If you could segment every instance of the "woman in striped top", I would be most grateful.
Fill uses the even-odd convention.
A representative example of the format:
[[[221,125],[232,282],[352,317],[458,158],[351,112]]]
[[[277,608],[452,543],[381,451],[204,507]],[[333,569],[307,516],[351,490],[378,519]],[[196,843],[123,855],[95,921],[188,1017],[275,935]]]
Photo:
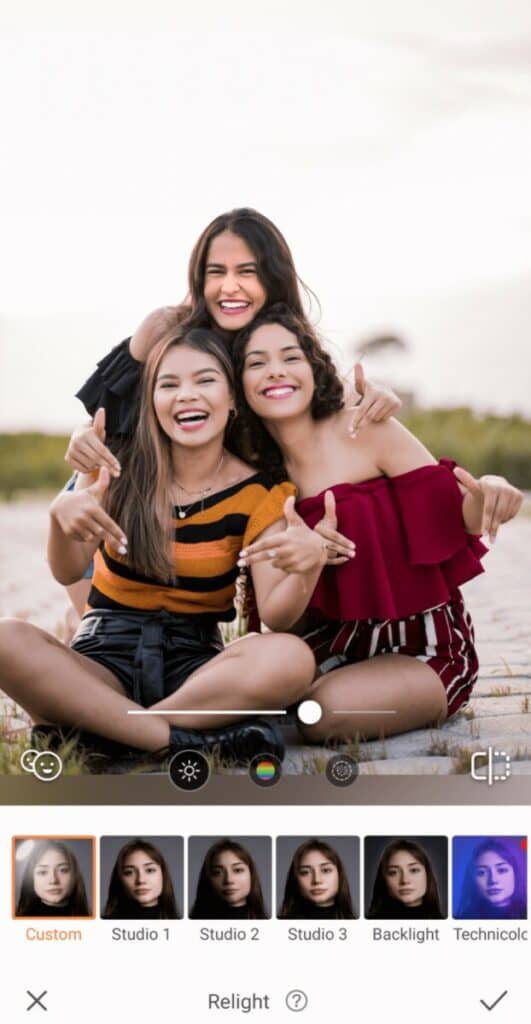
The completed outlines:
[[[81,578],[93,555],[96,563],[89,605],[70,649],[30,623],[8,620],[0,626],[0,664],[3,687],[37,721],[77,727],[143,751],[217,748],[223,756],[245,761],[256,753],[282,753],[282,740],[271,722],[245,715],[286,708],[306,691],[314,675],[314,657],[300,638],[283,633],[301,616],[328,554],[319,533],[307,528],[294,511],[293,487],[288,483],[275,484],[265,473],[255,471],[229,449],[234,408],[232,363],[222,343],[207,329],[183,329],[158,344],[148,357],[137,426],[126,453],[122,453],[122,474],[111,482],[108,470],[102,467],[97,479],[82,477],[75,492],[59,494],[52,505],[48,552],[52,572],[63,585]],[[247,637],[223,650],[216,622],[233,618],[238,555],[243,546],[286,527],[297,546],[296,573],[261,563],[251,574],[259,615],[273,633]],[[135,714],[147,707],[150,715]]]

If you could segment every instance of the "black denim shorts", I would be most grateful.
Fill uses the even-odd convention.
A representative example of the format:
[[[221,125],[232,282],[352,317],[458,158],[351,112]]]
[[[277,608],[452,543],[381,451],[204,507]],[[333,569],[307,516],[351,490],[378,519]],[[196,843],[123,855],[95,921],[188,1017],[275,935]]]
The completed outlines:
[[[129,697],[144,707],[148,707],[176,691],[193,672],[223,650],[223,642],[217,625],[211,621],[202,622],[199,616],[178,616],[166,611],[149,612],[101,610],[94,609],[85,614],[71,644],[72,649],[105,666],[119,679]]]

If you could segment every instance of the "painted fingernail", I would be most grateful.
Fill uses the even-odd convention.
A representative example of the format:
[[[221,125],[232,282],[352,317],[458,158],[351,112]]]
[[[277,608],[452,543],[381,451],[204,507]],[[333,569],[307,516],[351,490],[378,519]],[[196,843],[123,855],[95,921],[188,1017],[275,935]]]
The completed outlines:
[[[127,553],[127,547],[123,545],[120,545],[118,548],[118,553],[121,555],[126,555]]]
[[[246,563],[247,564],[245,559],[239,559],[237,563],[237,567],[240,568],[246,567]]]
[[[242,549],[239,553],[239,557],[242,558],[244,558],[247,554],[247,549]]]

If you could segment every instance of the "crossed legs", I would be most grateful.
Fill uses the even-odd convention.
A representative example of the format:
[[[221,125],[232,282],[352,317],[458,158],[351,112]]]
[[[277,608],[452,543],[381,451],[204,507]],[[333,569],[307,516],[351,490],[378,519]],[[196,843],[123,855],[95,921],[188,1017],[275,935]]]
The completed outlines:
[[[314,725],[301,727],[302,734],[308,742],[317,743],[331,739],[348,741],[358,737],[366,740],[388,736],[421,728],[444,721],[447,716],[446,694],[440,678],[430,666],[412,657],[398,654],[383,654],[361,662],[344,666],[319,678],[307,695],[319,702],[323,710],[321,720]]]
[[[172,713],[145,715],[127,714],[142,708],[127,697],[118,678],[104,666],[66,647],[42,629],[18,620],[0,620],[0,687],[38,722],[51,722],[87,730],[130,746],[149,751],[159,750],[168,745],[170,725],[196,729],[218,728],[241,717],[231,715],[231,710],[283,709],[299,699],[307,691],[315,671],[313,655],[305,643],[297,637],[285,634],[271,634],[247,637],[230,646],[192,674],[178,690],[150,709]],[[183,715],[178,712],[193,710],[206,712],[210,709],[226,711],[226,715]]]

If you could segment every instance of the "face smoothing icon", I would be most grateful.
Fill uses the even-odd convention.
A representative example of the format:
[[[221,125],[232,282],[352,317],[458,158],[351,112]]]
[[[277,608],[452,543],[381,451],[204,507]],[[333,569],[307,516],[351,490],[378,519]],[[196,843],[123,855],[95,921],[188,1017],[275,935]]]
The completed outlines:
[[[358,776],[358,764],[353,758],[346,754],[338,754],[329,758],[326,767],[326,777],[333,785],[342,788],[350,785],[355,781]]]
[[[176,754],[170,762],[168,771],[171,782],[181,791],[192,792],[201,789],[207,783],[210,776],[210,766],[207,758],[201,752],[190,750],[185,750]]]
[[[31,748],[24,750],[19,761],[24,772],[31,773],[40,781],[45,782],[55,781],[61,774],[63,766],[61,758],[53,751],[40,751]]]

